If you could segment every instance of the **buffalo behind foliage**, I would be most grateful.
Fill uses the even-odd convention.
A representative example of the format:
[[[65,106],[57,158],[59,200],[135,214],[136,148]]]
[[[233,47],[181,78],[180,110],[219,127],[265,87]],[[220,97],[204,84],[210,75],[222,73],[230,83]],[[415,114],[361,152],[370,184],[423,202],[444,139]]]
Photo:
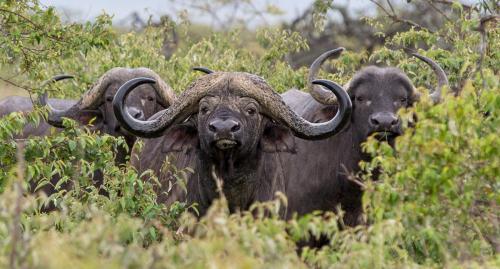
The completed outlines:
[[[339,218],[331,213],[315,213],[284,222],[278,216],[286,201],[279,193],[276,200],[251,206],[252,214],[245,212],[229,214],[225,197],[215,201],[200,220],[185,212],[191,205],[177,202],[168,207],[157,202],[158,181],[153,177],[146,181],[129,165],[116,166],[114,151],[127,143],[123,138],[95,134],[70,120],[64,120],[65,131],[20,142],[12,139],[27,122],[38,123],[47,111],[39,108],[27,115],[14,114],[0,119],[0,267],[57,268],[121,268],[125,267],[174,268],[210,267],[273,268],[354,268],[451,267],[494,268],[499,266],[499,191],[500,143],[498,133],[500,116],[499,59],[499,31],[491,20],[484,25],[484,35],[478,30],[482,14],[456,6],[453,10],[456,19],[431,32],[413,28],[394,34],[370,54],[349,50],[331,64],[332,74],[321,71],[318,77],[345,84],[361,66],[368,62],[383,66],[397,66],[405,72],[421,94],[421,99],[414,108],[399,112],[405,133],[396,140],[396,149],[371,137],[361,148],[374,156],[371,162],[361,163],[360,182],[364,188],[363,207],[369,225],[340,230],[338,226]],[[147,67],[155,71],[174,89],[184,89],[199,75],[189,70],[194,66],[206,66],[214,70],[250,72],[264,77],[271,87],[282,93],[292,87],[307,88],[307,68],[293,69],[284,59],[289,53],[306,50],[306,41],[299,33],[272,27],[256,30],[257,53],[242,44],[238,31],[213,33],[199,41],[187,39],[168,60],[163,57],[161,51],[164,30],[157,28],[148,28],[141,32],[120,34],[112,30],[106,16],[92,25],[62,25],[53,10],[34,5],[32,1],[0,1],[0,15],[0,22],[6,35],[0,35],[0,43],[7,47],[0,56],[0,69],[10,72],[23,71],[23,75],[14,78],[12,82],[37,92],[34,86],[58,73],[76,74],[75,85],[61,85],[50,94],[55,97],[78,98],[88,86],[104,72],[114,67]],[[37,209],[48,199],[24,194],[24,182],[34,179],[47,183],[55,172],[63,175],[60,182],[73,181],[73,188],[50,196],[60,210],[40,215]],[[413,50],[437,61],[449,76],[452,90],[459,89],[460,95],[445,94],[441,103],[433,105],[426,93],[427,86],[435,83],[433,72],[426,66],[408,55],[403,48]],[[175,188],[183,188],[192,170],[174,167],[175,160],[166,159],[161,169],[173,175],[175,181],[164,189],[168,193]],[[321,249],[303,249],[298,255],[295,242],[326,234],[332,242]],[[92,173],[102,169],[107,196],[102,196],[92,184]],[[391,23],[374,17],[364,21],[382,33]],[[30,42],[19,42],[11,37],[27,31],[34,32],[29,36],[20,36]],[[378,173],[378,181],[371,181],[372,173]],[[187,24],[179,24],[177,28],[181,33]],[[24,156],[18,152],[20,143],[24,148]],[[31,54],[36,48],[41,55]],[[14,14],[22,14],[29,22]]]

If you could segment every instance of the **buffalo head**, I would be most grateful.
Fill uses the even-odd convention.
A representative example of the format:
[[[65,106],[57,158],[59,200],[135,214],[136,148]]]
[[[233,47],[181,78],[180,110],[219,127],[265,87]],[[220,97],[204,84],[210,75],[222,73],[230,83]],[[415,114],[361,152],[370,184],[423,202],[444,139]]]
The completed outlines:
[[[142,121],[135,118],[125,109],[124,99],[137,86],[156,82],[147,78],[138,78],[125,83],[118,92],[114,101],[115,114],[124,127],[132,133],[144,137],[158,137],[163,135],[165,130],[171,128],[166,132],[171,133],[183,128],[182,134],[177,134],[178,139],[173,139],[172,150],[184,146],[186,142],[198,145],[203,153],[213,157],[230,154],[233,158],[247,156],[259,149],[266,152],[287,151],[293,150],[293,139],[290,139],[292,133],[296,136],[308,139],[320,139],[337,133],[347,124],[351,110],[351,102],[344,90],[333,82],[318,80],[313,83],[322,85],[333,92],[340,100],[339,110],[334,118],[324,123],[311,123],[296,114],[291,110],[262,78],[248,73],[228,72],[213,72],[196,80],[168,109],[158,113],[147,121]]]
[[[401,122],[397,113],[399,109],[410,107],[417,101],[419,95],[412,83],[405,73],[398,68],[390,67],[384,67],[368,66],[355,74],[346,87],[346,89],[353,103],[353,111],[351,121],[351,127],[360,140],[367,139],[365,138],[374,133],[378,139],[387,139],[391,140],[402,133],[402,127]],[[438,84],[435,90],[431,91],[430,96],[434,103],[439,102],[441,97],[441,90],[448,82],[446,75],[441,67],[429,58],[417,54],[413,54],[414,56],[428,64],[434,71],[438,80]],[[310,83],[311,94],[316,101],[326,105],[331,105],[336,103],[336,98],[329,92],[319,86],[315,86]],[[322,63],[328,58],[334,56],[338,56],[345,49],[340,48],[326,52],[318,57],[312,65],[308,81],[312,81],[317,74]]]
[[[40,96],[38,102],[42,105],[48,106],[49,113],[47,122],[56,127],[62,127],[62,120],[64,117],[73,119],[83,124],[87,124],[94,118],[92,129],[115,136],[124,136],[127,138],[134,139],[132,135],[124,130],[116,119],[112,106],[112,101],[119,87],[128,80],[138,77],[147,77],[158,82],[153,85],[144,85],[139,87],[139,89],[129,96],[126,101],[126,108],[129,114],[136,119],[143,120],[149,117],[158,111],[168,107],[174,100],[175,96],[172,90],[156,73],[149,69],[145,68],[127,69],[129,68],[113,68],[100,77],[90,90],[85,93],[77,103],[68,109],[64,110],[59,110],[52,107],[48,101],[48,97],[46,92]],[[51,81],[56,81],[72,77],[63,75],[54,77]]]

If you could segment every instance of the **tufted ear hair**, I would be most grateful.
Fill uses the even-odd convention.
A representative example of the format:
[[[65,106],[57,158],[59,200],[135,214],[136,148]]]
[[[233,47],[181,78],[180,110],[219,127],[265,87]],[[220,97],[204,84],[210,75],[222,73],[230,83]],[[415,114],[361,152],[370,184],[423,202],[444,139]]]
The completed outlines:
[[[198,133],[196,124],[192,118],[192,117],[185,122],[181,124],[175,125],[168,129],[163,137],[162,151],[163,153],[174,152],[178,152],[198,147],[199,142],[198,137]]]
[[[275,122],[269,121],[266,125],[259,145],[262,151],[270,153],[283,152],[296,153],[295,140],[294,136],[289,129]]]
[[[325,122],[329,120],[335,116],[338,110],[338,106],[336,105],[329,105],[324,107],[314,112],[313,116],[312,114],[311,122],[318,123]]]

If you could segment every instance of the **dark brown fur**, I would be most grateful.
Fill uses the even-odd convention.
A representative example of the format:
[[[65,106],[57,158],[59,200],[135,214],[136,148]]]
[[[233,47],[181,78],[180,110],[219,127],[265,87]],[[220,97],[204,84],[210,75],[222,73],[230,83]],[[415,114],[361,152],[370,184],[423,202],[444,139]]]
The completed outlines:
[[[133,164],[142,173],[149,168],[157,175],[162,183],[160,201],[169,204],[175,201],[186,201],[190,204],[196,203],[200,215],[204,215],[214,199],[219,197],[216,180],[220,180],[222,187],[222,192],[227,199],[230,212],[248,209],[253,202],[260,201],[266,201],[273,199],[276,191],[284,191],[284,182],[283,171],[280,165],[276,165],[279,161],[276,152],[293,152],[293,141],[291,132],[287,128],[273,122],[266,116],[259,113],[262,108],[253,98],[245,97],[235,93],[231,88],[222,88],[201,99],[197,105],[198,109],[195,113],[191,114],[186,122],[170,127],[163,137],[145,140],[144,148],[138,154],[138,158],[132,157]],[[175,166],[180,168],[189,167],[193,169],[195,173],[188,176],[187,195],[176,184],[168,196],[165,192],[169,185],[176,182],[171,173],[166,173],[160,169],[168,155]],[[208,130],[209,124],[218,120],[239,122],[241,130],[231,133],[214,133]],[[218,148],[213,144],[220,138],[227,138],[238,142],[238,146],[224,151]]]
[[[287,216],[289,219],[295,212],[299,215],[310,213],[315,210],[334,211],[339,207],[345,212],[344,223],[349,226],[354,226],[362,223],[362,189],[358,184],[349,179],[349,175],[355,175],[360,169],[358,164],[362,160],[369,160],[369,156],[362,152],[361,145],[373,132],[389,131],[391,135],[387,139],[392,146],[395,137],[402,132],[400,123],[376,127],[369,123],[370,117],[382,112],[386,115],[397,117],[397,111],[403,107],[409,107],[416,101],[418,97],[410,81],[404,73],[395,68],[381,68],[372,66],[364,69],[357,73],[351,81],[347,90],[353,103],[353,112],[349,126],[336,136],[318,141],[309,141],[296,138],[296,155],[283,155],[282,161],[286,164],[285,175],[288,181],[286,192],[289,204]],[[333,115],[338,108],[334,105],[324,105],[315,101],[309,94],[295,90],[291,90],[283,94],[283,100],[300,115],[311,121],[318,122],[324,121]]]

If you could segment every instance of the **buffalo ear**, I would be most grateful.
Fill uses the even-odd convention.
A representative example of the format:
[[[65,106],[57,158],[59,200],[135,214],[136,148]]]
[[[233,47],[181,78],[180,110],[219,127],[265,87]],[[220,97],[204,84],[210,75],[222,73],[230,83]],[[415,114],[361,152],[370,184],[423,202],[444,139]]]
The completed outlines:
[[[315,112],[312,117],[311,122],[315,123],[326,122],[333,118],[336,114],[338,109],[337,105],[328,105]]]
[[[165,102],[160,102],[157,96],[157,101],[155,105],[155,111],[154,111],[155,113],[165,109],[169,107],[169,106],[164,103]]]
[[[177,152],[197,147],[198,143],[198,134],[196,126],[191,119],[186,122],[175,126],[168,129],[163,137],[162,152],[164,153],[173,152]]]
[[[290,130],[283,126],[273,122],[269,122],[264,130],[262,137],[260,141],[260,147],[262,151],[271,153],[282,152],[296,153],[295,143],[295,139]]]
[[[70,117],[72,118],[76,121],[83,125],[87,125],[89,124],[96,125],[102,122],[103,118],[102,116],[102,112],[99,110],[80,110],[82,111],[78,111],[74,117]]]
[[[421,96],[421,94],[415,90],[411,93],[411,95],[409,99],[409,104],[407,105],[411,106],[415,103],[419,101]]]

